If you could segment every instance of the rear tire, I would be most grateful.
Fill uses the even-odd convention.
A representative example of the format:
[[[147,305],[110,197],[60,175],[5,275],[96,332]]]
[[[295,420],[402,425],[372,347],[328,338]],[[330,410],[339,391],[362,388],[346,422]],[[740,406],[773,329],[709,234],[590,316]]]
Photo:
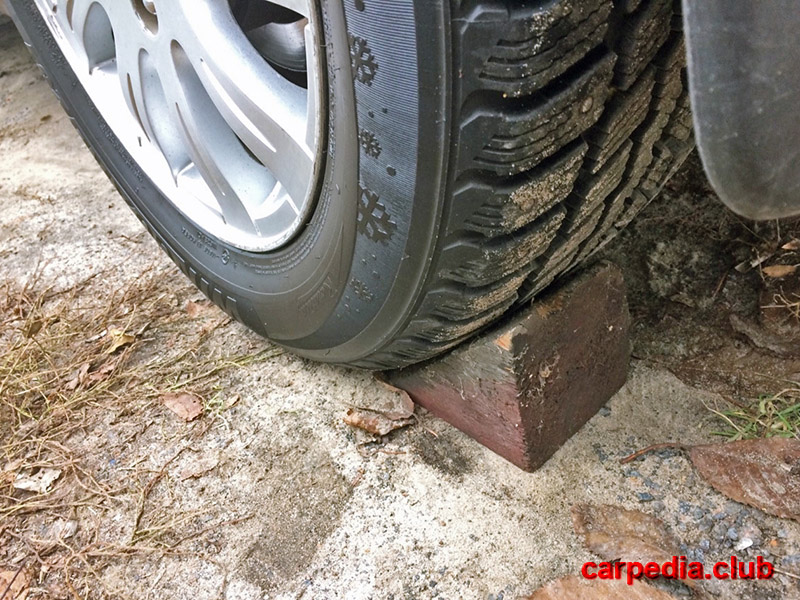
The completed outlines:
[[[14,18],[79,131],[141,220],[181,269],[215,302],[246,325],[305,357],[375,369],[397,368],[436,356],[540,293],[557,277],[579,265],[616,235],[657,193],[693,147],[679,6],[671,0],[554,0],[546,3],[505,0],[410,0],[387,3],[363,0],[324,3],[321,20],[325,41],[328,141],[316,208],[305,229],[286,246],[269,252],[245,252],[199,228],[171,205],[133,159],[86,93],[35,5],[27,0],[9,0]]]

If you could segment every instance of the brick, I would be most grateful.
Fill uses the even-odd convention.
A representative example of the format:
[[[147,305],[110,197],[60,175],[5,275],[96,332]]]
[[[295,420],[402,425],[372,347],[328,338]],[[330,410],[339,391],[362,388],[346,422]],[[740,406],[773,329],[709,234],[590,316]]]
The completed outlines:
[[[543,464],[602,407],[625,382],[630,358],[630,321],[623,278],[619,268],[609,263],[602,263],[573,279],[472,341],[431,362],[388,374],[393,384],[407,391],[415,402],[469,435],[477,441],[526,471],[534,471]]]

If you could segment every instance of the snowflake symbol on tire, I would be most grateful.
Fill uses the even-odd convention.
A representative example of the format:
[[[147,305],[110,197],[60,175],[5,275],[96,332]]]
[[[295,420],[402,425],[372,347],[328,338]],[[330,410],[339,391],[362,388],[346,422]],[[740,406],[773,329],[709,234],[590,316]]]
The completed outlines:
[[[377,158],[380,156],[382,149],[375,135],[367,130],[361,129],[359,136],[360,144],[367,155]]]
[[[384,205],[379,201],[380,199],[378,195],[371,191],[359,186],[359,198],[357,224],[358,231],[372,240],[387,244],[392,237],[396,228],[396,224],[390,220],[390,217]]]
[[[354,78],[370,87],[378,69],[378,65],[372,52],[368,45],[367,40],[359,36],[350,35],[350,44],[351,62]]]
[[[353,287],[354,292],[357,297],[366,302],[370,302],[374,299],[374,295],[369,289],[367,285],[361,281],[357,279],[353,279],[351,283]]]

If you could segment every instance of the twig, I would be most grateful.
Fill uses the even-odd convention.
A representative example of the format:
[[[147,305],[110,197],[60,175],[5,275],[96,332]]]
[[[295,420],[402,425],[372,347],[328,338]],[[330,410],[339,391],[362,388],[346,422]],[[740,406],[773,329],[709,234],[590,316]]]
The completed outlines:
[[[158,472],[146,485],[142,491],[139,501],[131,535],[131,543],[135,543],[140,522],[143,516],[145,503],[147,498],[155,485],[161,480],[166,473],[167,467],[179,457],[189,446],[185,446],[180,449],[168,460],[164,464]]]
[[[11,580],[7,585],[2,594],[0,594],[0,600],[4,599],[14,583],[24,568],[26,563],[23,561],[20,566],[15,573]],[[9,599],[13,600],[13,598]]]
[[[40,564],[44,564],[44,560],[35,547],[32,545],[28,539],[10,530],[6,530],[5,533],[6,533],[22,542],[28,549],[32,553],[33,553],[39,563]],[[0,600],[2,600],[3,596],[0,596]],[[23,566],[25,564],[23,561]]]
[[[666,449],[671,449],[684,451],[687,450],[687,446],[674,442],[665,443],[655,444],[639,450],[628,456],[619,460],[620,464],[627,464],[648,453],[659,450]]]
[[[208,532],[218,528],[230,525],[234,525],[250,519],[255,515],[251,513],[247,515],[212,525],[202,529],[200,531],[184,536],[169,546],[170,550],[191,539],[199,537]]]
[[[363,468],[362,468],[357,471],[357,472],[350,485],[352,489],[353,488],[354,488],[359,484],[363,477],[365,472]]]
[[[791,578],[798,580],[800,580],[800,575],[784,571],[778,568],[773,566],[774,573],[778,573]]]
[[[733,399],[731,396],[727,395],[721,395],[723,399],[730,403],[738,408],[745,410],[749,408],[744,404]]]
[[[406,454],[406,451],[402,450],[393,450],[384,448],[380,448],[376,451],[389,455],[401,455]]]
[[[714,301],[717,297],[723,288],[728,278],[729,274],[729,270],[727,270],[720,279],[712,295],[712,301]]]
[[[428,433],[435,438],[439,439],[439,435],[434,431],[433,430],[426,427],[423,427],[424,430]]]

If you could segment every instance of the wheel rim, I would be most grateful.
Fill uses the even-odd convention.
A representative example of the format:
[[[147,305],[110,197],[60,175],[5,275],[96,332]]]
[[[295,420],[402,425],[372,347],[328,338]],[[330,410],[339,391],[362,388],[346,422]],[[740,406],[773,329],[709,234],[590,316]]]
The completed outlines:
[[[171,203],[204,232],[243,250],[261,252],[277,249],[292,239],[306,225],[313,207],[322,160],[325,103],[321,43],[315,0],[236,0],[230,5],[223,0],[35,0],[62,51],[100,113],[126,149]]]

